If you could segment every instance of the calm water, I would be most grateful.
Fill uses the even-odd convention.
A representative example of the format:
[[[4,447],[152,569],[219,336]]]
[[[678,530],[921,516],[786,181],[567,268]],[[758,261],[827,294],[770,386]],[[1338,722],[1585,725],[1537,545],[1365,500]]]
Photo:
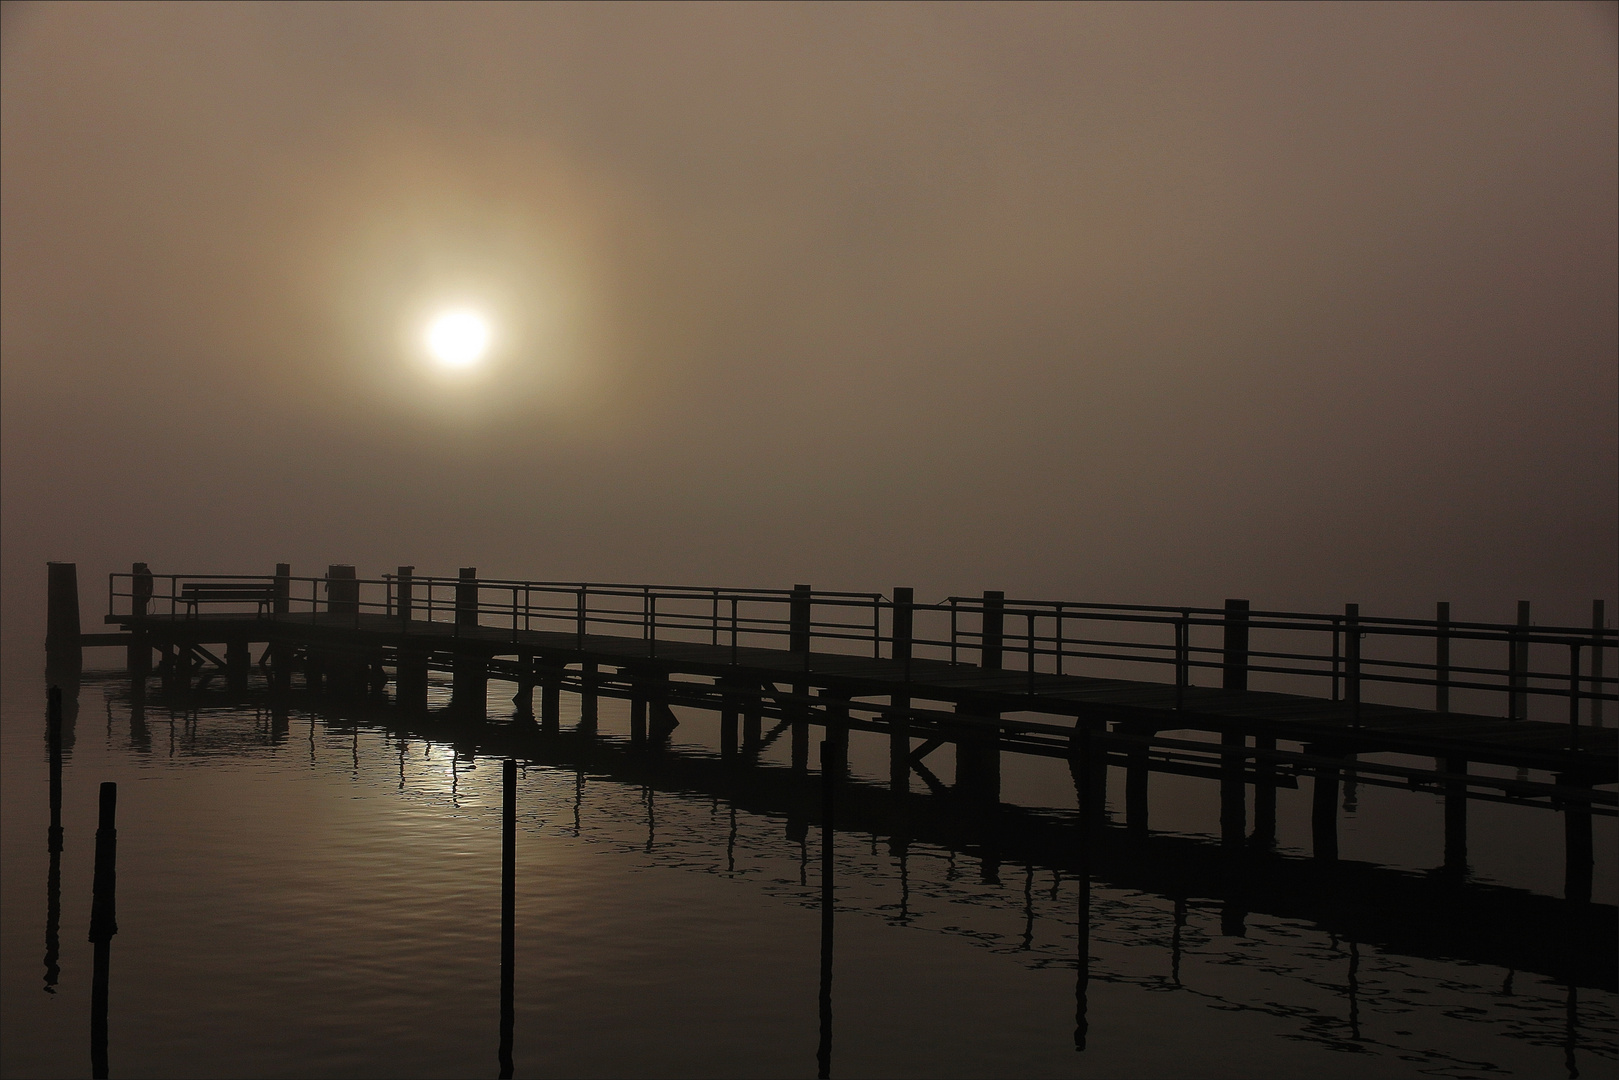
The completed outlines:
[[[87,938],[98,783],[119,782],[118,933],[112,945],[109,1039],[112,1076],[489,1076],[498,1075],[500,754],[482,752],[447,729],[389,727],[387,710],[296,702],[283,718],[260,700],[202,696],[195,711],[172,714],[155,699],[136,717],[121,673],[86,673],[65,768],[57,973],[48,968],[47,766],[42,656],[9,649],[3,691],[3,1075],[88,1075],[91,950]],[[1613,1076],[1619,1049],[1610,955],[1582,976],[1559,949],[1511,942],[1510,926],[1392,933],[1389,912],[1358,916],[1359,881],[1381,882],[1369,896],[1427,895],[1422,869],[1439,863],[1441,809],[1430,795],[1361,787],[1343,824],[1345,857],[1387,865],[1351,867],[1331,919],[1297,897],[1298,863],[1242,880],[1240,908],[1212,898],[1232,883],[1205,838],[1217,819],[1214,784],[1155,775],[1153,825],[1169,833],[1136,850],[1114,834],[1090,875],[1087,977],[1080,979],[1081,886],[1064,854],[1073,794],[1062,763],[1009,761],[1005,798],[1042,812],[1005,818],[1001,844],[985,849],[983,826],[922,808],[900,823],[850,798],[836,844],[838,901],[832,990],[831,1075],[1276,1076]],[[814,812],[770,786],[726,783],[716,766],[717,720],[688,711],[663,762],[639,766],[614,750],[628,725],[620,703],[603,701],[602,750],[587,753],[569,741],[525,764],[519,777],[515,1075],[815,1075],[820,1037],[820,832]],[[1561,824],[1553,814],[1474,803],[1471,838],[1478,889],[1521,900],[1520,889],[1555,897],[1561,885]],[[1307,791],[1281,793],[1281,847],[1303,849]],[[1613,901],[1613,819],[1598,819],[1598,899]],[[854,736],[856,776],[886,776],[885,749]],[[1075,1051],[1076,1009],[1083,1007],[1086,1048]],[[491,715],[511,710],[492,683]]]

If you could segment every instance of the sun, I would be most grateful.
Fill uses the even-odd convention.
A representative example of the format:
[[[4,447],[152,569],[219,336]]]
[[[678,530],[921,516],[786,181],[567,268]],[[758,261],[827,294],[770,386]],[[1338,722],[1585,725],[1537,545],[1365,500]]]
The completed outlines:
[[[426,344],[429,352],[444,368],[463,369],[474,366],[487,352],[492,336],[491,325],[480,313],[470,309],[457,309],[440,313],[429,323],[426,334]]]

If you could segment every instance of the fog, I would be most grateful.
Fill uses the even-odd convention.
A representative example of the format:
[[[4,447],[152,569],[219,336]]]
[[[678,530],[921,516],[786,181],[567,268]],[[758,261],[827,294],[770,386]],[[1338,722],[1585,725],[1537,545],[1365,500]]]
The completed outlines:
[[[1512,600],[1533,599],[1537,622],[1586,621],[1593,596],[1618,607],[1619,121],[1612,5],[1540,4],[1081,5],[7,5],[0,77],[0,406],[3,410],[2,568],[8,608],[42,593],[45,559],[78,561],[90,618],[102,575],[143,559],[159,572],[322,572],[328,563],[541,578],[918,590],[920,599],[989,588],[1050,599],[1323,608],[1356,601],[1370,614],[1426,614],[1447,599],[1460,619],[1509,619]],[[476,303],[495,324],[494,353],[465,378],[432,369],[418,344],[423,319],[447,303]]]

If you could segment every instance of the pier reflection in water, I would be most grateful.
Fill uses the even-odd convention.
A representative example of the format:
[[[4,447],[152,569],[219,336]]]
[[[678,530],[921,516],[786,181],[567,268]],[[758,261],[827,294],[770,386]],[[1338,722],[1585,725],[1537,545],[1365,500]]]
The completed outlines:
[[[1213,838],[1130,833],[1093,812],[1082,829],[1071,810],[959,804],[947,794],[891,795],[823,743],[826,778],[765,761],[744,771],[723,763],[691,713],[676,744],[654,755],[624,753],[625,710],[603,701],[597,739],[493,723],[476,732],[430,718],[404,729],[386,708],[194,693],[182,711],[132,698],[128,682],[90,678],[83,693],[105,699],[112,723],[103,745],[81,745],[67,766],[66,805],[94,804],[90,773],[140,779],[124,813],[147,816],[138,853],[125,859],[126,915],[114,1048],[132,1071],[473,1073],[480,1030],[494,1033],[500,1073],[1061,1073],[1081,1050],[1088,1067],[1112,1074],[1187,1075],[1239,1060],[1254,1074],[1591,1075],[1615,1067],[1614,909],[1604,903],[1577,909],[1551,896],[1349,862],[1330,868],[1266,851],[1229,852]],[[48,846],[47,987],[83,995],[86,971],[56,974],[61,832],[53,825]],[[35,1029],[7,991],[7,1074],[53,1059],[49,1025]],[[240,945],[206,963],[164,950],[188,935]],[[8,752],[7,788],[27,779]],[[1091,800],[1082,771],[1074,776],[1081,807]]]

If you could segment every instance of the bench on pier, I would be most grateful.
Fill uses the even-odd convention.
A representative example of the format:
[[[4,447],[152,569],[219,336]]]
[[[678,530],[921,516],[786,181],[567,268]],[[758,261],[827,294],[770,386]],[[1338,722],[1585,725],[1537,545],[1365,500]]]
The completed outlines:
[[[268,614],[276,598],[276,588],[274,583],[220,581],[222,582],[195,582],[183,584],[181,592],[181,601],[186,605],[188,617],[196,617],[200,603],[250,602],[258,604],[258,614]]]

